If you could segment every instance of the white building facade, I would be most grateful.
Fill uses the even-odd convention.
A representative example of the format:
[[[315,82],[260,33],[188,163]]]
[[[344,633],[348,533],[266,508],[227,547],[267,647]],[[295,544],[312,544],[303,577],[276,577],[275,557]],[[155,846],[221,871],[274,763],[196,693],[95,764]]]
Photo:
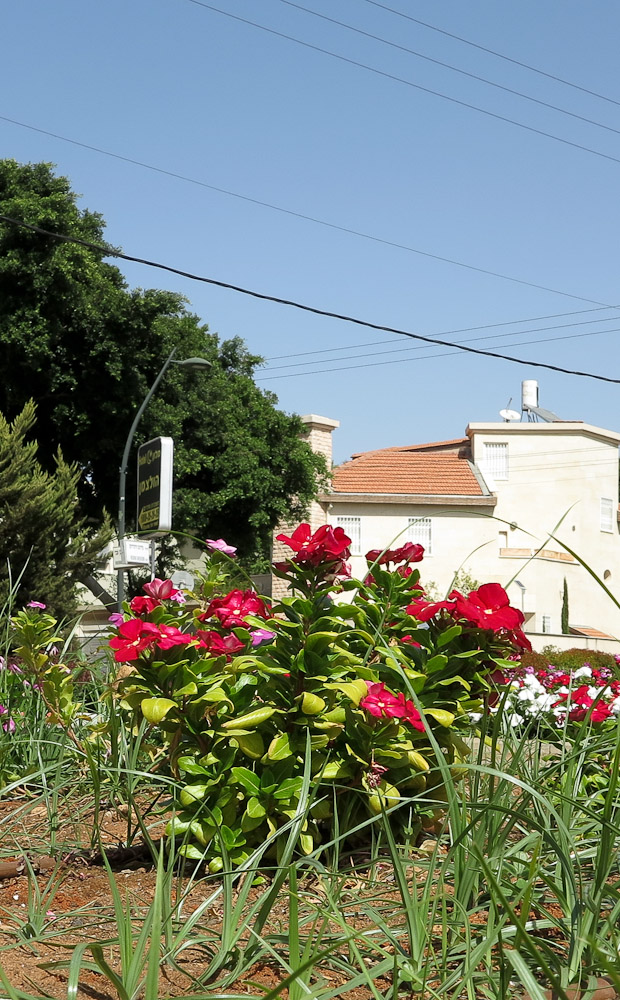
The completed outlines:
[[[507,588],[512,604],[525,611],[527,631],[535,645],[586,646],[620,651],[620,609],[579,560],[583,560],[620,601],[620,539],[618,527],[618,453],[620,434],[584,423],[556,419],[537,422],[470,423],[463,439],[360,453],[333,470],[332,490],[313,509],[313,527],[325,522],[342,526],[352,539],[353,575],[365,574],[365,554],[369,549],[390,547],[410,540],[423,544],[427,553],[420,567],[422,582],[429,580],[443,597],[459,569],[480,582],[498,582]],[[310,442],[320,429],[322,452],[330,459],[332,453],[326,442],[337,422],[313,416],[305,418]],[[565,583],[568,594],[570,636],[560,636]]]

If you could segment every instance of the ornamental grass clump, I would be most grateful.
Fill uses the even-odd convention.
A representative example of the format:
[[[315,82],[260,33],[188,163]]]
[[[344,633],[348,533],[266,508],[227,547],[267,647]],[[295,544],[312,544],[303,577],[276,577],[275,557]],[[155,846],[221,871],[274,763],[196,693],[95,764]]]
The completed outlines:
[[[368,573],[364,581],[350,579],[350,540],[341,528],[324,525],[315,532],[304,523],[291,534],[278,536],[292,551],[273,571],[289,585],[289,595],[272,604],[250,588],[226,590],[225,568],[234,556],[222,540],[210,544],[207,571],[192,601],[186,603],[169,581],[154,581],[128,605],[109,642],[117,662],[134,668],[121,684],[121,705],[159,730],[168,747],[169,767],[178,784],[175,815],[166,829],[186,857],[208,861],[213,872],[222,867],[225,858],[238,865],[270,837],[277,856],[279,831],[296,817],[305,774],[310,774],[309,806],[301,826],[299,849],[306,854],[388,809],[395,833],[412,835],[422,816],[432,814],[445,796],[442,784],[447,764],[455,774],[468,752],[462,737],[471,728],[470,713],[480,711],[493,674],[528,644],[521,630],[523,619],[500,586],[492,583],[465,597],[455,591],[441,603],[427,602],[415,564],[423,558],[423,547],[411,543],[394,550],[368,552]]]

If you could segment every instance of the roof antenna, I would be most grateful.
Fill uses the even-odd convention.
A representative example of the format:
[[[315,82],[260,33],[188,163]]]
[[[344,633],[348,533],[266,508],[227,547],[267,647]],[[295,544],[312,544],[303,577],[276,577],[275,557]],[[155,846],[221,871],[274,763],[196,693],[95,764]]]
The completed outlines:
[[[502,417],[505,422],[513,422],[521,420],[521,414],[514,410],[510,409],[510,404],[512,401],[512,396],[509,400],[506,408],[499,411],[499,415]]]

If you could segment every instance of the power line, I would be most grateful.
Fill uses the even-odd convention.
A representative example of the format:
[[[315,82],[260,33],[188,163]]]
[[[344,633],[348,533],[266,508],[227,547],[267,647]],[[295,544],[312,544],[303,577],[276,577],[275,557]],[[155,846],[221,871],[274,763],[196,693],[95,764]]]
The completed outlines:
[[[554,326],[543,327],[500,334],[494,334],[455,341],[456,344],[470,343],[489,340],[496,340],[512,336],[522,336],[530,333],[541,332],[549,330],[564,329],[596,322],[609,322],[617,318],[610,317],[606,319],[584,321],[580,323],[559,324]],[[335,358],[317,359],[304,362],[295,362],[285,365],[271,365],[265,370],[270,372],[287,368],[303,367],[311,364],[322,363],[327,364],[334,361],[355,360],[367,356],[363,354]],[[620,328],[592,331],[561,337],[543,338],[526,342],[530,344],[541,343],[556,340],[574,339],[580,337],[597,336],[605,334],[620,332]],[[383,351],[373,352],[373,358],[387,354],[424,350],[427,345],[411,347],[393,348]],[[402,358],[388,363],[397,363],[401,361],[416,360],[409,358]],[[359,344],[357,348],[362,348],[368,345]],[[517,345],[522,342],[513,342]]]
[[[329,56],[345,63],[374,74],[474,111],[497,120],[507,123],[524,130],[553,140],[615,163],[620,163],[620,158],[523,123],[516,120],[451,96],[353,59],[248,19],[216,7],[201,0],[186,0],[190,3],[266,32],[275,36]]]
[[[442,352],[435,354],[425,355],[418,358],[404,358],[381,362],[373,361],[358,365],[351,365],[335,368],[321,368],[306,372],[295,372],[284,375],[262,377],[262,375],[257,376],[257,381],[266,381],[285,378],[291,378],[317,374],[322,375],[333,372],[350,371],[365,368],[405,363],[413,361],[419,362],[440,357],[450,356],[456,354],[461,350],[516,361],[505,356],[491,352],[464,346],[464,342],[454,342],[449,345],[458,349],[456,351]],[[537,339],[521,342],[513,342],[505,346],[517,346],[530,345],[575,339],[591,336],[596,336],[602,333],[617,331],[591,331],[593,332],[554,337]],[[549,365],[544,365],[538,362],[522,361],[523,364],[538,366],[566,372],[566,370]],[[432,343],[447,345],[447,341],[435,340]],[[608,381],[618,382],[620,385],[620,380],[606,379]],[[294,364],[289,367],[296,367]]]
[[[442,332],[440,336],[448,336],[454,334],[496,328],[549,319],[560,318],[611,309],[620,308],[619,306],[605,306],[592,309],[578,310],[556,314],[550,314],[497,323],[481,325],[471,327],[454,329]],[[382,341],[370,342],[339,347],[320,349],[312,351],[269,357],[265,359],[267,362],[292,358],[367,347],[383,345],[394,342],[383,339]],[[617,317],[609,317],[601,320],[592,320],[587,322],[610,322]],[[566,324],[560,326],[572,326],[581,324]]]
[[[127,163],[246,202],[327,228],[386,246],[475,272],[525,286],[606,308],[607,304],[592,299],[497,272],[454,259],[439,255],[380,237],[274,204],[234,191],[222,188],[196,178],[173,171],[50,131],[0,114],[0,120],[17,126],[108,157]]]
[[[281,3],[373,40],[441,67],[523,99],[530,102],[610,132],[620,135],[620,130],[613,127],[542,100],[489,79],[437,59],[385,38],[301,5],[290,0],[279,0]]]
[[[216,279],[198,275],[161,263],[127,254],[105,245],[99,245],[79,238],[53,232],[42,227],[0,214],[1,221],[56,239],[61,242],[76,244],[101,254],[148,266],[220,288],[236,292],[259,300],[290,307],[310,314],[324,317],[383,332],[391,333],[430,344],[455,348],[459,351],[476,355],[549,370],[612,384],[620,384],[620,380],[600,374],[581,371],[541,362],[528,360],[425,336],[398,328],[379,324],[356,317],[331,311],[249,289]]]
[[[620,106],[620,101],[574,83],[563,78],[540,69],[455,34],[393,8],[375,0],[365,0],[371,5],[389,12],[393,14],[451,38],[532,72],[614,105]]]

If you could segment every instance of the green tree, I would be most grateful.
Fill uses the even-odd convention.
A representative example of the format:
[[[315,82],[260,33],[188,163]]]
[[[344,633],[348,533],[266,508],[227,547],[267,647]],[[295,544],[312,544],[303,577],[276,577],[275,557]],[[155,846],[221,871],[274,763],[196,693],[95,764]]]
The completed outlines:
[[[562,634],[569,634],[569,608],[568,587],[566,578],[564,578],[563,589],[563,595],[561,615],[561,628]]]
[[[0,606],[4,606],[12,589],[14,602],[20,604],[32,599],[43,602],[58,616],[70,615],[76,608],[76,589],[78,582],[93,572],[98,554],[111,536],[111,527],[107,522],[96,532],[87,528],[78,510],[77,483],[80,477],[79,469],[66,463],[59,451],[56,456],[54,473],[43,471],[37,459],[37,442],[27,439],[35,423],[35,406],[30,400],[11,424],[0,413]]]
[[[172,367],[144,416],[135,444],[163,433],[176,439],[174,529],[206,537],[226,537],[239,546],[241,556],[267,555],[271,529],[282,518],[300,517],[315,494],[325,471],[325,461],[300,440],[301,421],[276,409],[277,397],[256,387],[252,376],[262,359],[249,353],[240,338],[222,341],[188,310],[184,297],[168,291],[129,289],[118,267],[105,262],[103,253],[27,230],[0,220],[0,338],[6,373],[0,385],[0,409],[12,420],[31,396],[38,404],[40,461],[50,471],[58,445],[69,462],[76,462],[81,470],[79,493],[88,515],[101,518],[104,508],[116,514],[120,457],[133,414],[174,346],[179,358],[200,355],[213,362],[208,373]],[[0,213],[53,231],[106,246],[101,215],[81,209],[66,177],[56,176],[50,164],[20,165],[11,159],[0,161]],[[135,496],[129,494],[127,510],[135,509]]]

